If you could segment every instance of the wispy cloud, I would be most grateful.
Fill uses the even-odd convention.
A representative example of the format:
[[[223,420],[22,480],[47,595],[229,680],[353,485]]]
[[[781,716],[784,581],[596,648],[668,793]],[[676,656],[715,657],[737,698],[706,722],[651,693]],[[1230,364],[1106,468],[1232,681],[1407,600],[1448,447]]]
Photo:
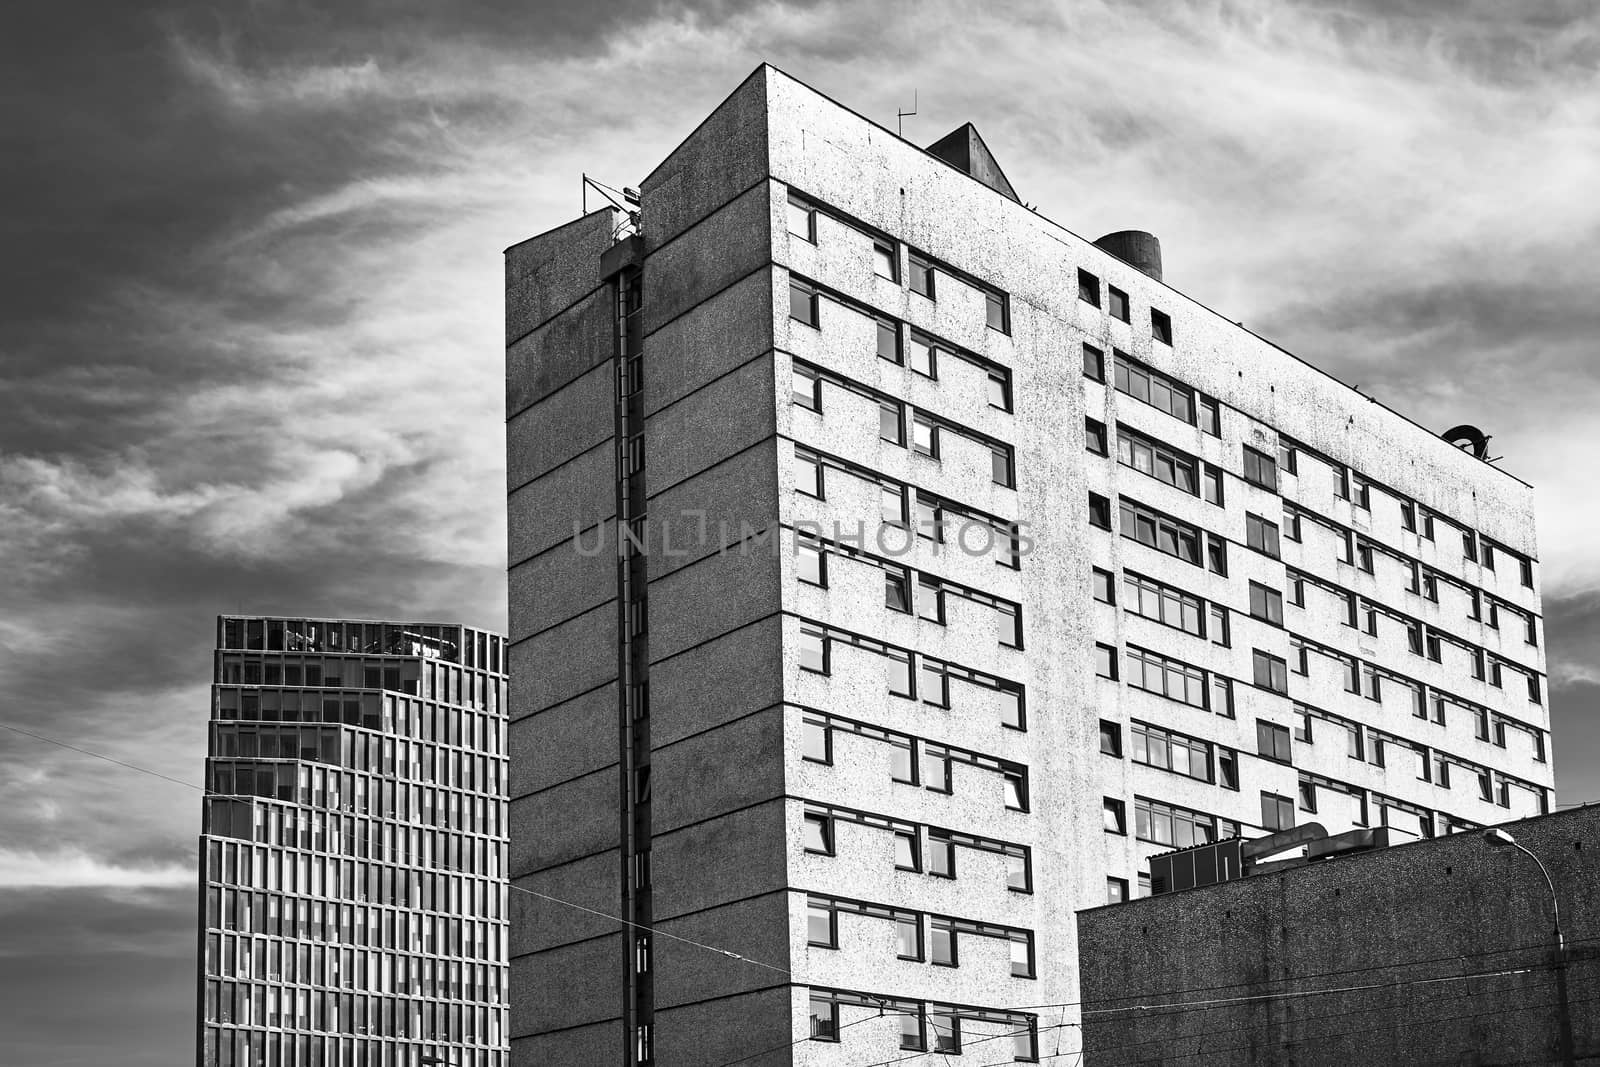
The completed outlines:
[[[164,888],[195,884],[195,867],[172,864],[153,866],[126,866],[106,861],[79,850],[65,850],[46,853],[0,848],[0,889],[74,888],[135,889]]]

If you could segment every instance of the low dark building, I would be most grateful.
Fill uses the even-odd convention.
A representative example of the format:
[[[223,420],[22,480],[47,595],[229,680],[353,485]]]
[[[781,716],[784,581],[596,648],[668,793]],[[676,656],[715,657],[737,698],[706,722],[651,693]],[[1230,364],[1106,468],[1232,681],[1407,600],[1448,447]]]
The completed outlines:
[[[1199,863],[1227,880],[1078,913],[1085,1067],[1272,1065],[1514,1065],[1600,1063],[1600,855],[1600,808],[1583,808],[1442,838],[1380,848],[1382,841],[1345,841],[1348,851],[1314,841],[1261,863]],[[1182,853],[1173,871],[1195,869]],[[1552,913],[1552,885],[1560,915]]]

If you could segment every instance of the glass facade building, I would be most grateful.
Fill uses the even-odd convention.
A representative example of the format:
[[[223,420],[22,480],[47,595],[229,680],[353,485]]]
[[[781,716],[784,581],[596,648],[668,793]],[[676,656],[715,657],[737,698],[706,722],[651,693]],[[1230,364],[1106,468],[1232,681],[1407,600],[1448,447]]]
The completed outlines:
[[[504,637],[458,625],[224,616],[218,620],[200,855],[200,946],[198,1062],[202,1067],[413,1067],[434,1063],[466,1067],[501,1067],[506,1061],[507,912],[506,687]]]

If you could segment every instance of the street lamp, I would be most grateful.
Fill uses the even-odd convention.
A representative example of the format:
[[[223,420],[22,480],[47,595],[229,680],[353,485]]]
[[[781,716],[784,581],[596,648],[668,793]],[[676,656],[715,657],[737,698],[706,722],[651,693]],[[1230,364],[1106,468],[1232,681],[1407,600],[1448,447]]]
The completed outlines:
[[[1501,848],[1510,847],[1528,856],[1537,866],[1543,876],[1549,890],[1554,924],[1555,958],[1554,966],[1558,996],[1558,1019],[1561,1060],[1565,1067],[1573,1067],[1575,1060],[1566,975],[1567,955],[1563,932],[1561,927],[1558,896],[1548,870],[1538,856],[1517,841],[1508,831],[1498,827],[1492,827],[1484,831],[1483,838],[1492,847]]]

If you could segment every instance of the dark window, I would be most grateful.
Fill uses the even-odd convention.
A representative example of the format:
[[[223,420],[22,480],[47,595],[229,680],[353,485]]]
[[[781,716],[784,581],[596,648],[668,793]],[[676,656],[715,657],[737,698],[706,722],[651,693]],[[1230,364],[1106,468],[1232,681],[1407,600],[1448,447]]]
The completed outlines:
[[[1114,383],[1116,389],[1190,424],[1194,422],[1194,390],[1133,360],[1124,353],[1114,351]]]
[[[1524,557],[1519,560],[1520,566],[1520,581],[1523,586],[1529,588],[1533,588],[1533,567],[1531,559]]]
[[[1125,806],[1123,801],[1110,798],[1103,798],[1103,821],[1104,829],[1108,832],[1121,835],[1127,835],[1126,827]]]
[[[1128,901],[1129,884],[1126,879],[1107,877],[1107,904],[1119,904]]]
[[[986,387],[989,406],[1008,412],[1012,409],[1010,376],[1008,371],[992,369],[988,371]]]
[[[1079,290],[1078,295],[1079,299],[1090,304],[1095,307],[1100,307],[1100,280],[1094,275],[1080,268],[1077,273]]]
[[[1273,589],[1252,581],[1250,585],[1250,612],[1253,617],[1281,625],[1283,621],[1283,603],[1281,594]]]
[[[1287,665],[1284,659],[1257,649],[1253,651],[1253,680],[1256,685],[1281,694],[1287,693]]]
[[[1198,495],[1197,473],[1198,461],[1193,457],[1166,446],[1143,435],[1119,426],[1118,433],[1118,456],[1119,462],[1191,495]]]
[[[874,270],[877,275],[897,283],[899,278],[897,249],[893,244],[879,240],[874,242]]]
[[[839,1023],[837,1002],[824,998],[812,997],[810,1001],[809,1013],[810,1019],[810,1036],[812,1040],[835,1042],[839,1041]]]
[[[1123,500],[1120,507],[1121,534],[1166,554],[1175,556],[1195,565],[1201,565],[1199,531],[1191,525]]]
[[[1094,419],[1086,417],[1085,423],[1086,431],[1086,447],[1091,453],[1104,456],[1108,454],[1108,445],[1107,428],[1104,423]]]
[[[1110,530],[1110,502],[1107,497],[1091,492],[1089,496],[1089,520],[1092,525],[1106,530]],[[1126,513],[1126,505],[1123,509]]]
[[[1122,742],[1120,725],[1104,720],[1099,721],[1100,749],[1102,753],[1120,758],[1122,754]]]
[[[1105,382],[1104,353],[1091,345],[1083,344],[1083,372],[1086,377],[1098,382]]]
[[[1097,568],[1093,568],[1093,595],[1095,600],[1109,604],[1115,604],[1115,581],[1114,576],[1111,572]]]
[[[790,288],[790,313],[792,318],[814,327],[819,327],[818,294],[809,287],[799,283],[792,282]]]
[[[1114,286],[1108,286],[1108,311],[1113,317],[1125,322],[1130,322],[1129,300],[1126,293]]]
[[[1272,723],[1257,721],[1258,754],[1266,758],[1288,764],[1292,759],[1291,738],[1290,731],[1286,728]]]
[[[1009,304],[1007,295],[989,290],[985,290],[986,308],[986,324],[988,328],[1003,333],[1010,334],[1009,311]]]
[[[896,364],[901,364],[904,358],[901,347],[901,337],[898,323],[891,320],[876,319],[877,355],[881,358]]]
[[[899,403],[895,402],[883,401],[880,405],[880,439],[902,446],[905,444],[902,409]]]
[[[1276,492],[1277,488],[1276,463],[1274,458],[1247,445],[1243,449],[1243,476],[1246,481],[1263,488]]]
[[[1246,530],[1248,547],[1276,559],[1280,557],[1279,531],[1277,525],[1257,515],[1247,513]]]
[[[1218,535],[1207,533],[1207,554],[1208,566],[1214,573],[1226,577],[1228,573],[1227,562],[1227,548],[1225,540]]]
[[[891,610],[908,614],[910,610],[908,595],[906,574],[902,571],[887,571],[885,575],[885,606]]]
[[[1206,463],[1203,470],[1202,481],[1202,496],[1208,503],[1218,506],[1224,506],[1224,480],[1222,470]]]
[[[1095,648],[1095,668],[1097,676],[1114,680],[1118,677],[1117,672],[1117,656],[1115,647],[1109,645],[1096,643]]]
[[[1295,826],[1295,805],[1292,799],[1274,794],[1263,792],[1261,796],[1262,824],[1265,829],[1272,831],[1291,829]]]
[[[1151,315],[1152,337],[1157,341],[1168,345],[1172,345],[1172,327],[1170,318],[1167,314],[1152,308]]]
[[[1013,464],[1013,455],[1010,446],[1004,445],[991,445],[991,473],[994,484],[1009,488],[1014,487],[1015,483],[1015,474]]]
[[[932,299],[936,298],[935,268],[927,259],[912,251],[909,255],[910,279],[910,287],[912,291]]]

